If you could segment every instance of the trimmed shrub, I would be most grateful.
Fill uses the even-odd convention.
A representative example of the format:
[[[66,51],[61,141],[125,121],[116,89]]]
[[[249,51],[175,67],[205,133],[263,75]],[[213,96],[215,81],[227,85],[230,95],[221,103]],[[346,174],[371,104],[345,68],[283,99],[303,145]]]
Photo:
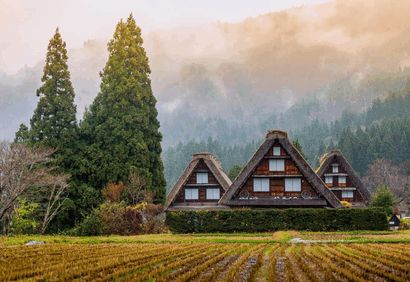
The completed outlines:
[[[281,230],[335,231],[366,230],[388,230],[388,225],[386,215],[383,209],[377,208],[347,209],[304,209],[255,209],[251,210],[247,209],[208,211],[181,211],[167,212],[166,219],[166,223],[172,232],[181,233],[243,232],[265,232]]]

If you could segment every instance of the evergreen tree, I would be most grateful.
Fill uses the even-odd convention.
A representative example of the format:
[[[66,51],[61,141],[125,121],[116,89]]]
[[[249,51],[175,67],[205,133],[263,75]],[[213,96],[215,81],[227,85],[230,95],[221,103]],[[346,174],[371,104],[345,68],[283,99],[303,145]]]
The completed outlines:
[[[354,153],[352,157],[352,161],[357,169],[358,172],[363,175],[367,170],[369,164],[370,154],[368,151],[369,147],[369,140],[367,135],[361,128],[360,126],[356,131],[356,141],[354,145],[353,150]]]
[[[377,189],[375,193],[372,198],[371,206],[374,207],[379,207],[383,208],[388,216],[392,215],[393,213],[393,209],[395,205],[395,199],[394,195],[390,189],[386,186],[382,184]]]
[[[24,123],[20,124],[19,130],[16,132],[14,142],[17,143],[24,143],[29,142],[30,136],[29,129]]]
[[[160,124],[157,119],[156,100],[152,92],[151,83],[149,76],[150,70],[146,53],[142,45],[141,31],[131,14],[126,22],[120,21],[117,25],[113,38],[108,44],[109,58],[101,74],[102,80],[99,93],[85,116],[81,125],[82,137],[86,144],[85,154],[87,158],[83,175],[89,183],[96,187],[102,187],[110,181],[125,181],[132,170],[137,173],[147,181],[147,187],[155,192],[155,202],[162,202],[165,197],[165,179],[163,173],[163,165],[160,157],[162,136],[159,131]]]
[[[296,139],[292,141],[293,145],[299,152],[303,157],[305,159],[307,159],[305,154],[303,150],[303,148],[298,139]]]
[[[80,162],[81,158],[77,150],[78,131],[76,119],[76,107],[74,103],[75,93],[70,79],[70,75],[67,62],[68,58],[66,46],[57,27],[48,45],[45,63],[41,80],[42,84],[36,93],[39,98],[36,108],[30,121],[30,130],[26,125],[21,124],[14,141],[18,143],[26,143],[32,146],[40,146],[53,148],[55,150],[52,157],[53,161],[51,166],[55,167],[57,172],[75,174],[76,168],[75,162]],[[68,192],[69,201],[64,201],[65,212],[58,214],[51,223],[50,230],[60,230],[64,228],[68,225],[73,225],[78,213],[76,205],[79,198],[72,194],[77,188],[75,181],[71,178],[70,183],[71,188]],[[38,202],[40,210],[45,209],[47,204],[43,191],[38,191],[30,196],[30,201]]]
[[[70,78],[67,62],[68,57],[65,43],[62,38],[57,27],[55,34],[51,39],[48,46],[43,76],[41,80],[43,84],[37,91],[37,96],[40,97],[36,108],[30,122],[31,126],[29,134],[31,144],[50,147],[56,149],[54,156],[58,165],[65,167],[69,165],[67,160],[71,159],[73,146],[77,134],[76,111],[76,107],[74,104],[74,90]],[[21,138],[23,133],[26,134],[24,126],[21,126],[17,137]]]
[[[353,161],[354,151],[355,142],[355,138],[350,128],[348,127],[344,129],[341,135],[338,146],[341,150],[346,158],[351,162]]]
[[[229,171],[228,175],[229,177],[232,181],[238,176],[241,171],[243,167],[239,165],[234,165]]]

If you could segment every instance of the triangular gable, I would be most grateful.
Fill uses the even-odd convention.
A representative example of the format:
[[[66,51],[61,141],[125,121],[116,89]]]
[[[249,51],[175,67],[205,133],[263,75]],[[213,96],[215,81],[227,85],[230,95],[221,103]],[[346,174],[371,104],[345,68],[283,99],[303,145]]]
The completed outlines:
[[[310,183],[312,187],[319,195],[323,196],[327,203],[332,207],[341,207],[340,202],[334,194],[326,187],[324,182],[316,174],[299,152],[290,142],[287,137],[287,133],[279,130],[268,131],[265,141],[260,146],[234,181],[230,188],[220,200],[220,204],[229,205],[231,200],[239,193],[245,183],[252,175],[255,169],[260,163],[265,156],[276,141],[287,153],[296,165],[305,179]]]
[[[369,204],[371,199],[371,195],[367,188],[365,187],[360,178],[356,173],[350,164],[344,156],[340,150],[336,150],[331,151],[325,155],[321,159],[321,163],[317,171],[318,177],[323,177],[325,173],[329,168],[330,165],[334,162],[341,164],[346,171],[350,180],[360,194],[363,198],[366,204]]]
[[[164,208],[167,209],[172,203],[175,199],[181,189],[187,182],[189,178],[196,168],[201,161],[203,161],[215,178],[224,191],[227,191],[232,183],[228,176],[227,176],[223,170],[220,162],[216,158],[216,157],[209,153],[198,153],[194,154],[192,160],[181,175],[169,194],[168,194]]]

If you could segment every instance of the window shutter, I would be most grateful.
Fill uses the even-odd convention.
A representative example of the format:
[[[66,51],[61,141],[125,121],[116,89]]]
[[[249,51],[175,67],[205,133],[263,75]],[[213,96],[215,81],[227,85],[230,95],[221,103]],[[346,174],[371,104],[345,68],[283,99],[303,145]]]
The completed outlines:
[[[206,172],[199,172],[196,174],[196,178],[197,184],[208,184],[208,173]]]
[[[285,171],[285,163],[283,159],[273,159],[269,160],[269,171]]]
[[[199,196],[198,189],[185,189],[185,199],[188,200],[195,200],[199,199]]]
[[[278,146],[274,146],[273,149],[273,155],[276,156],[280,156],[281,154],[281,148]]]
[[[342,191],[342,198],[353,198],[354,194],[353,191]]]
[[[299,178],[285,178],[285,191],[288,192],[300,192],[301,190],[301,179]]]
[[[220,197],[220,189],[218,188],[211,188],[206,190],[206,198],[210,200],[218,200]]]
[[[270,184],[269,178],[254,178],[253,181],[253,191],[256,192],[269,192],[270,190],[269,184]]]

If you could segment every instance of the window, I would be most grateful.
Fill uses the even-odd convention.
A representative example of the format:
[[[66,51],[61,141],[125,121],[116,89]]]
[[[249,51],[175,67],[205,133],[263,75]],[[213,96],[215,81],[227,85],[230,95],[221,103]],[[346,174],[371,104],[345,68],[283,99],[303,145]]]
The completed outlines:
[[[326,176],[325,179],[325,183],[328,184],[333,184],[333,177],[329,176]]]
[[[341,184],[346,184],[346,176],[339,176],[338,179],[338,183]]]
[[[270,191],[269,184],[269,178],[254,178],[253,181],[253,191],[256,192],[268,192]]]
[[[269,161],[269,170],[272,171],[283,171],[285,170],[285,166],[284,161],[283,159],[272,159],[270,160]]]
[[[353,191],[342,191],[342,198],[353,198]]]
[[[277,146],[273,147],[273,155],[276,156],[280,156],[281,154],[281,148]]]
[[[207,184],[208,182],[208,173],[204,172],[200,172],[196,173],[196,178],[197,184]]]
[[[339,169],[338,165],[333,165],[332,168],[332,172],[334,173],[338,173],[339,171],[338,167]]]
[[[188,200],[195,200],[199,199],[198,194],[198,189],[185,189],[185,199]]]
[[[301,190],[301,179],[299,178],[285,178],[285,192],[300,192]]]
[[[210,188],[212,189],[207,189],[206,192],[206,199],[211,200],[219,200],[220,196],[220,189],[218,188]]]

